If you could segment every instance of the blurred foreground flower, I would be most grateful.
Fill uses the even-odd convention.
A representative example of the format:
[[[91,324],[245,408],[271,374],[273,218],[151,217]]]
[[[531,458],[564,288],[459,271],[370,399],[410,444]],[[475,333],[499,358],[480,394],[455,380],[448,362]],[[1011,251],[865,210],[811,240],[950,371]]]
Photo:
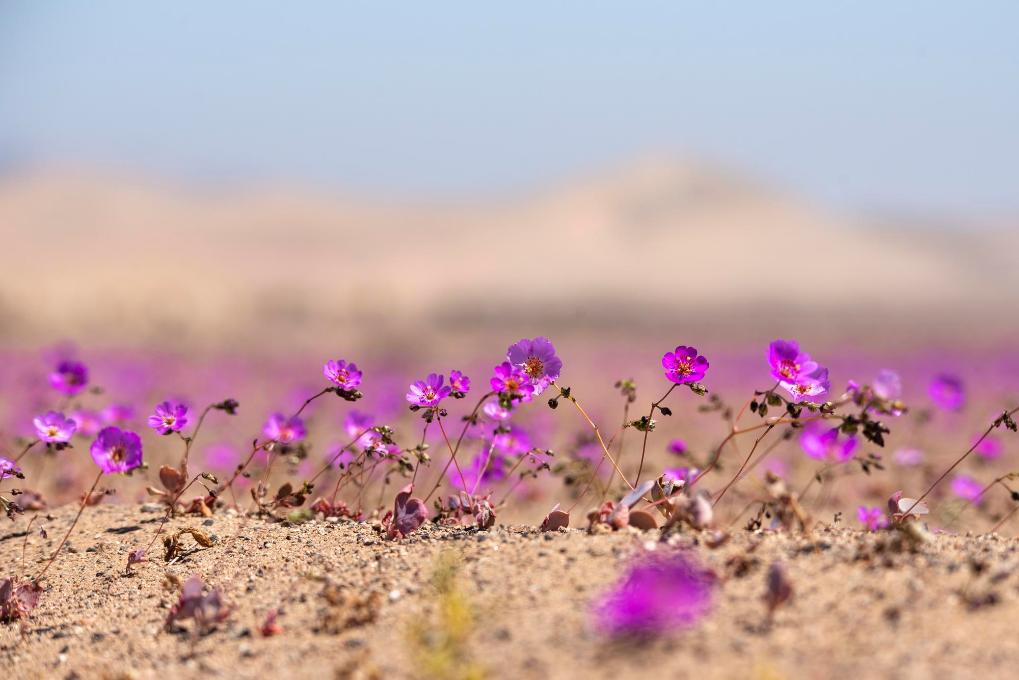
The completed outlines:
[[[829,428],[813,420],[803,431],[800,437],[800,445],[808,456],[817,460],[830,460],[836,462],[845,462],[852,459],[854,453],[858,443],[855,437],[843,437],[837,428]]]
[[[666,556],[648,555],[643,562],[631,566],[621,580],[596,602],[594,611],[596,627],[602,632],[611,635],[627,635],[648,636],[695,625],[711,608],[715,578],[713,573],[698,566],[691,557],[681,552]]]
[[[944,410],[955,411],[960,410],[965,404],[965,392],[963,383],[959,377],[947,374],[942,374],[935,377],[929,387],[929,396],[936,406]]]
[[[100,431],[92,445],[90,451],[92,457],[104,474],[111,474],[128,472],[142,465],[142,445],[139,436],[132,432],[121,430],[117,427],[109,426]]]
[[[65,360],[59,363],[49,377],[50,383],[53,388],[66,395],[72,396],[80,392],[88,383],[89,374],[86,366],[81,362]]]

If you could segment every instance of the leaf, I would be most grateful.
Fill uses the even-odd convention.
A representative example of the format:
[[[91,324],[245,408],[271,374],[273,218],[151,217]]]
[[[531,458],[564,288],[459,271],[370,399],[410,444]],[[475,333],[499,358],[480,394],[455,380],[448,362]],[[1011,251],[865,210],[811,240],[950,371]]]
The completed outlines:
[[[643,510],[635,510],[629,512],[629,525],[641,530],[645,531],[657,528],[657,522],[653,515]]]
[[[184,486],[186,482],[183,474],[177,469],[167,465],[162,465],[159,471],[159,478],[164,487],[173,494],[178,493]]]
[[[650,479],[643,482],[620,500],[620,506],[632,507],[655,486],[656,480]]]
[[[557,503],[544,519],[539,527],[542,532],[557,531],[561,528],[565,528],[569,526],[570,517],[569,513],[559,510],[560,505]]]

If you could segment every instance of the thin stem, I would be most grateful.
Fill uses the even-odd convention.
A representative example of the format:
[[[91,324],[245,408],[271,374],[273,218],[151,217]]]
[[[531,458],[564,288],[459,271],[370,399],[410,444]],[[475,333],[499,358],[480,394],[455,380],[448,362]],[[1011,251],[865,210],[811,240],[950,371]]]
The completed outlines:
[[[145,549],[146,554],[150,550],[152,546],[173,514],[177,503],[182,496],[202,475],[198,474],[173,497],[168,505],[167,511],[165,512],[160,524],[154,533],[150,542]]]
[[[368,427],[359,432],[351,441],[336,451],[330,459],[307,483],[312,484],[323,474],[329,470],[334,466],[340,455],[349,449],[365,435],[373,429],[373,427]],[[350,464],[353,465],[354,461]]]
[[[46,573],[54,562],[76,526],[85,507],[87,506],[92,494],[95,490],[103,476],[102,470],[100,471],[91,487],[82,499],[77,513],[68,530],[52,555],[41,571],[32,581],[37,584]]]
[[[650,422],[656,410],[668,397],[678,385],[678,383],[673,383],[665,394],[658,400],[652,403],[648,417],[648,427],[645,428],[644,433],[640,461],[634,485],[639,484],[645,458],[647,442],[650,429]]]
[[[441,421],[441,417],[437,417],[436,420],[438,424],[444,440],[450,452],[450,460],[455,467],[460,478],[463,490],[466,490],[467,486],[464,475],[456,458],[456,452],[453,448],[445,431]],[[446,469],[448,469],[448,465],[447,463]],[[439,481],[441,482],[441,476]]]
[[[922,501],[959,465],[968,457],[997,426],[998,420],[996,419],[973,445],[963,454],[929,486],[927,490],[918,498],[914,502],[902,515],[908,516],[913,509]],[[1007,417],[1012,417],[1019,411],[1018,407],[1006,413]]]
[[[181,468],[182,475],[186,478],[188,473],[188,466],[190,451],[207,415],[213,407],[210,403],[202,412],[197,422],[195,429],[189,437],[184,437],[185,445],[185,451],[182,459]]]
[[[605,456],[612,464],[616,471],[631,490],[635,488],[633,484],[629,482],[608,449],[597,426],[575,398],[571,395],[566,395],[557,383],[550,383],[560,391],[560,396],[565,396],[577,409],[593,430]]]
[[[469,495],[474,496],[492,460],[492,455],[494,451],[494,444],[495,436],[494,433],[488,446],[485,458],[480,470],[473,484]]]
[[[29,451],[32,448],[41,441],[37,439],[28,443],[19,454],[15,457],[14,462],[16,463],[20,461]]]
[[[497,393],[490,391],[482,396],[477,403],[471,413],[465,421],[464,425],[454,447],[452,449],[452,454],[450,459],[444,467],[434,485],[424,500],[425,504],[441,485],[447,471],[461,445],[463,439],[470,425],[474,422],[478,412],[485,400]]]
[[[714,506],[718,504],[727,492],[740,478],[749,463],[761,441],[773,430],[776,425],[772,424],[756,439],[750,451],[735,475],[732,478],[722,489],[718,495],[714,500],[712,504]]]
[[[991,528],[988,533],[996,533],[1006,521],[1012,517],[1019,509],[1019,505],[1016,505]]]

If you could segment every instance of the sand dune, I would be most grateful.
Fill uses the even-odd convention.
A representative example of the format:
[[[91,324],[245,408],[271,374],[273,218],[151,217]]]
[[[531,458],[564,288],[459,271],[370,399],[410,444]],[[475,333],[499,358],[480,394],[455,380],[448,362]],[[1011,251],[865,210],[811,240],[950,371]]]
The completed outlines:
[[[0,224],[4,245],[0,309],[3,337],[12,342],[61,335],[109,340],[175,337],[224,341],[252,330],[299,324],[308,330],[325,332],[350,326],[411,329],[433,325],[436,319],[467,325],[581,313],[588,323],[614,323],[662,314],[791,314],[808,309],[835,319],[847,312],[890,319],[917,318],[939,321],[1016,307],[1019,278],[1019,231],[1007,223],[993,229],[922,229],[903,224],[868,224],[821,212],[799,200],[729,174],[689,164],[646,162],[532,194],[469,202],[419,203],[360,199],[283,187],[209,190],[157,184],[142,179],[66,173],[12,174],[0,181]],[[1010,331],[1016,322],[998,313],[987,326]]]

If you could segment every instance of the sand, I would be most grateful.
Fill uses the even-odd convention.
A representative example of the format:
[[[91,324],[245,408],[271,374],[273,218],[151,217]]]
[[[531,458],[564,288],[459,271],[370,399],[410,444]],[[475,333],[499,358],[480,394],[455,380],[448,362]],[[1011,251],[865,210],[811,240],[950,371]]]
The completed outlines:
[[[296,526],[253,517],[175,518],[166,528],[198,527],[214,538],[214,547],[189,552],[168,566],[159,554],[125,575],[127,552],[147,543],[161,516],[132,505],[102,505],[87,509],[67,551],[51,570],[42,602],[24,625],[0,625],[0,659],[7,678],[304,677],[372,678],[459,677],[451,669],[491,678],[657,677],[672,678],[894,678],[1013,677],[1019,658],[1015,628],[1019,618],[1018,540],[996,536],[939,536],[915,552],[894,549],[893,535],[819,526],[808,535],[738,532],[721,548],[707,548],[704,534],[682,533],[672,541],[690,550],[721,579],[713,611],[698,627],[645,642],[607,640],[591,627],[590,604],[636,555],[652,546],[663,551],[657,532],[590,535],[578,528],[544,535],[531,527],[495,527],[489,531],[429,525],[403,541],[383,541],[369,525],[315,520]],[[186,621],[175,631],[163,630],[169,608],[178,598],[166,575],[182,580],[195,573],[220,590],[232,610],[228,619],[203,637],[196,636]],[[73,517],[74,507],[64,507],[37,521],[27,544],[25,568],[19,568],[27,518],[5,524],[0,532],[0,562],[5,573],[36,571]],[[783,562],[796,593],[768,625],[762,597],[768,565]],[[258,632],[268,612],[279,608],[280,633],[267,637]],[[450,572],[459,569],[452,590],[439,591],[434,574]],[[37,535],[40,522],[47,528],[48,540]],[[443,644],[442,630],[453,636],[454,644]]]

